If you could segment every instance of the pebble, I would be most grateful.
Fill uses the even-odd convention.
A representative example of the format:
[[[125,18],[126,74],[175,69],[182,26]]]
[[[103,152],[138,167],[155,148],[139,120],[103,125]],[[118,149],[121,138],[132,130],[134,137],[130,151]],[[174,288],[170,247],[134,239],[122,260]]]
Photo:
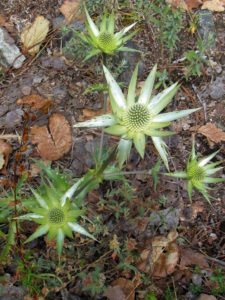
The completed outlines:
[[[21,87],[21,92],[24,94],[22,95],[28,96],[26,95],[30,95],[31,91],[31,86],[28,86],[26,85]]]

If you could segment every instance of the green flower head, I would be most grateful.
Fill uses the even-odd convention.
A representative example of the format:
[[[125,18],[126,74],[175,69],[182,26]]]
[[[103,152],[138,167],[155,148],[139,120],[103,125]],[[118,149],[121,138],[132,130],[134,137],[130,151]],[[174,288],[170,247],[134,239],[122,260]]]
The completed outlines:
[[[151,137],[154,144],[166,166],[169,170],[166,148],[166,145],[162,138],[163,136],[167,136],[175,134],[175,132],[167,131],[163,131],[162,128],[169,126],[173,120],[186,116],[193,112],[197,111],[199,108],[195,109],[191,109],[166,113],[160,113],[172,100],[179,87],[176,83],[162,91],[162,92],[151,98],[152,91],[156,74],[156,65],[152,70],[146,80],[137,101],[135,98],[135,93],[138,70],[138,65],[137,65],[132,76],[128,89],[127,99],[126,100],[120,88],[106,67],[103,66],[106,78],[109,88],[110,102],[112,107],[113,113],[100,116],[88,121],[76,124],[75,127],[99,127],[97,126],[107,127],[105,133],[122,136],[118,146],[118,151],[117,155],[120,167],[122,167],[123,163],[128,159],[133,142],[142,159],[144,157],[145,149],[145,137],[146,135]]]
[[[195,154],[194,141],[192,145],[192,150],[189,156],[187,163],[186,171],[177,172],[171,173],[167,173],[164,175],[180,178],[186,179],[188,184],[188,194],[190,201],[192,198],[192,192],[194,187],[209,201],[210,196],[207,191],[207,189],[212,189],[206,185],[209,183],[216,183],[225,181],[225,178],[219,178],[211,177],[209,176],[222,169],[224,167],[218,167],[216,168],[214,167],[222,163],[218,162],[207,164],[214,157],[215,157],[218,152],[218,150],[207,157],[198,160],[198,155]]]
[[[87,19],[86,26],[88,31],[88,35],[77,33],[77,34],[84,42],[89,44],[93,47],[89,54],[85,57],[84,61],[85,61],[92,57],[101,53],[105,53],[111,55],[113,55],[115,51],[125,51],[138,52],[140,51],[123,46],[124,43],[130,39],[136,34],[137,30],[124,37],[124,36],[130,29],[134,27],[136,23],[134,23],[124,28],[118,33],[114,33],[114,28],[115,22],[113,13],[110,14],[109,18],[107,18],[107,13],[105,12],[99,29],[92,20],[85,6],[84,7]]]
[[[80,225],[77,222],[78,217],[84,215],[85,211],[79,209],[74,205],[70,204],[70,199],[80,184],[82,179],[77,182],[64,193],[61,193],[59,189],[52,184],[46,185],[45,183],[42,187],[42,192],[40,193],[31,188],[31,190],[36,200],[39,207],[29,208],[29,210],[33,212],[17,217],[21,220],[32,220],[40,225],[36,231],[26,240],[26,244],[27,243],[39,237],[48,233],[47,241],[53,240],[51,239],[56,238],[57,244],[57,251],[60,258],[61,255],[65,236],[73,238],[72,230],[74,231],[87,236],[91,238],[96,239],[90,234]]]

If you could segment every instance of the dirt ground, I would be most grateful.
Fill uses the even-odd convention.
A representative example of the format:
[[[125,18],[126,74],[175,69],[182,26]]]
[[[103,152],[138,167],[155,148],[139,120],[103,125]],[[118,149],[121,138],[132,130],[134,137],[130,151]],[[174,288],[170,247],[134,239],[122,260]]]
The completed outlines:
[[[213,198],[211,205],[195,190],[191,203],[188,198],[187,186],[184,181],[160,175],[158,184],[155,191],[153,177],[143,174],[126,176],[130,183],[112,182],[104,182],[88,194],[85,200],[87,215],[94,222],[87,228],[97,236],[99,244],[76,235],[74,240],[66,239],[61,267],[57,266],[57,254],[55,242],[47,243],[43,237],[36,239],[21,250],[21,243],[14,245],[6,261],[0,268],[0,286],[12,285],[18,299],[115,299],[216,299],[224,299],[225,259],[225,183],[217,183],[209,193]],[[59,8],[63,5],[61,0],[15,1],[2,0],[0,4],[0,15],[12,25],[10,35],[15,41],[16,45],[21,47],[20,31],[40,14],[49,20],[51,28],[46,40],[46,44],[38,56],[34,56],[24,53],[26,59],[20,69],[3,68],[0,79],[0,139],[9,143],[12,149],[6,168],[0,175],[0,200],[25,172],[29,172],[29,185],[36,186],[40,181],[40,175],[29,158],[42,159],[30,135],[30,130],[35,126],[49,126],[49,119],[55,113],[62,114],[71,125],[71,150],[52,162],[52,168],[58,167],[74,178],[80,177],[89,169],[94,167],[93,151],[99,147],[101,133],[100,129],[86,128],[78,129],[72,127],[77,122],[102,114],[104,97],[102,92],[94,91],[84,95],[84,91],[90,85],[104,82],[103,74],[99,69],[102,57],[94,58],[85,63],[64,53],[63,48],[69,38],[64,36],[56,29],[52,27],[53,20],[61,16]],[[120,77],[121,81],[130,76],[137,61],[141,59],[141,73],[137,81],[143,82],[157,61],[159,71],[167,69],[170,80],[181,82],[181,87],[166,111],[203,107],[200,111],[174,122],[169,128],[179,134],[165,139],[168,149],[171,171],[185,169],[187,159],[191,149],[191,139],[195,138],[196,152],[206,156],[220,149],[213,161],[224,161],[225,102],[224,93],[220,92],[224,87],[224,13],[212,13],[215,26],[215,45],[210,52],[211,65],[202,66],[200,77],[192,76],[186,81],[183,74],[183,63],[178,62],[185,52],[196,46],[196,37],[188,31],[188,13],[172,61],[168,60],[168,51],[161,47],[157,34],[154,35],[144,21],[140,21],[140,30],[132,40],[132,44],[146,55],[133,54],[124,77]],[[124,171],[138,171],[152,169],[158,160],[158,154],[149,138],[146,147],[145,158],[142,160],[134,148]],[[48,100],[46,106],[39,110],[26,105],[18,104],[18,100],[30,95],[37,95]],[[36,227],[32,222],[21,222],[19,239],[24,242]],[[148,261],[148,254],[153,243],[163,248],[160,258],[153,263]],[[54,273],[61,279],[62,285],[54,279],[41,280],[35,276],[28,280],[29,274]],[[105,149],[117,145],[119,139],[105,134],[104,145]],[[220,170],[215,177],[225,177],[224,170]],[[8,227],[2,223],[1,229],[7,234]],[[160,172],[166,172],[165,166],[161,165]],[[205,135],[200,129],[207,125]],[[125,15],[126,10],[121,10],[118,14]],[[0,249],[5,240],[0,238]],[[216,126],[220,133],[207,123]],[[21,268],[21,261],[28,266]],[[220,287],[219,293],[214,291]],[[0,291],[0,299],[12,299],[1,297]],[[121,27],[123,22],[119,18]]]

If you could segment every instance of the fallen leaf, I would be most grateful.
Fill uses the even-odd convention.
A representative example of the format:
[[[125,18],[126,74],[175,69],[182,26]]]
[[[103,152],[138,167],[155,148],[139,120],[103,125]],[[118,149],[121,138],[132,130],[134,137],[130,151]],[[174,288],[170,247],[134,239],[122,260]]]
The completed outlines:
[[[5,17],[1,16],[0,17],[0,25],[5,27],[9,32],[13,32],[13,27],[10,23],[6,21]]]
[[[45,114],[48,113],[48,110],[50,106],[53,102],[52,100],[48,99],[46,99],[38,95],[34,94],[27,96],[21,99],[19,99],[17,100],[17,104],[27,104],[33,109],[38,109],[41,113]]]
[[[194,8],[198,8],[202,2],[201,0],[166,0],[166,3],[173,5],[174,7],[181,8],[185,10],[190,10]]]
[[[4,174],[5,176],[7,172],[6,171],[6,167],[8,163],[9,155],[12,151],[12,149],[8,142],[4,142],[1,138],[0,141],[0,173]]]
[[[95,117],[103,114],[104,113],[104,109],[103,108],[97,109],[99,110],[95,110],[87,109],[86,108],[82,110],[83,114],[79,117],[78,121],[80,121],[80,122],[85,120],[94,118]],[[107,101],[107,104],[106,113],[111,114],[109,113],[113,113],[112,112],[111,106],[109,101]]]
[[[39,52],[40,46],[43,41],[46,37],[49,30],[49,21],[42,16],[38,16],[33,23],[24,28],[21,34],[21,40],[24,46],[24,50],[33,55]]]
[[[135,291],[134,286],[135,288],[135,283],[132,281],[124,278],[121,278],[117,279],[111,283],[111,287],[108,287],[106,294],[109,299],[112,300],[134,300],[135,298]],[[116,294],[114,294],[112,293],[116,291],[120,298],[116,298]],[[108,294],[109,291],[109,296]]]
[[[207,9],[211,11],[221,12],[224,11],[225,4],[225,0],[207,0],[209,1],[205,1],[202,6],[201,9]]]
[[[81,7],[81,1],[79,0],[65,0],[61,7],[60,6],[60,11],[64,16],[67,22],[70,23],[71,21],[78,20],[83,20],[83,18],[79,10]]]
[[[149,219],[146,217],[136,217],[134,220],[134,222],[136,226],[139,231],[144,231],[146,228],[149,222]]]
[[[215,296],[206,294],[200,294],[200,296],[195,300],[216,300],[217,298]]]
[[[64,154],[68,153],[71,147],[72,143],[72,139],[70,130],[70,126],[68,122],[63,115],[58,113],[54,113],[50,118],[49,123],[50,134],[46,126],[39,127],[34,125],[30,132],[33,144],[37,144],[37,148],[39,153],[42,158],[48,160],[53,161],[61,158]]]
[[[140,255],[141,259],[136,266],[139,270],[145,273],[153,274],[153,276],[161,277],[165,277],[169,274],[172,274],[175,270],[179,257],[179,252],[178,247],[175,241],[178,235],[176,231],[170,231],[167,237],[163,236],[156,236],[153,240],[149,248],[150,249],[144,249]]]
[[[182,249],[180,254],[181,258],[180,265],[180,269],[183,270],[187,267],[190,266],[194,265],[198,265],[201,269],[204,269],[209,267],[207,260],[203,254],[192,251],[194,250],[188,249]]]
[[[222,141],[225,141],[225,132],[224,132],[219,128],[218,128],[214,125],[216,124],[208,123],[207,124],[199,128],[197,132],[207,137],[209,144],[214,144],[211,142],[218,143]]]

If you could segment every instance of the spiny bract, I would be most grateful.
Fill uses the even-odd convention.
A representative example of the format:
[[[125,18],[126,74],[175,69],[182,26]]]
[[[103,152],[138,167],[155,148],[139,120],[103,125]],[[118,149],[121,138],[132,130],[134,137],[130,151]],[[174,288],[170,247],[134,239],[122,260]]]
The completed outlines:
[[[65,235],[72,239],[73,237],[72,231],[74,231],[87,236],[93,239],[96,239],[90,234],[80,225],[77,222],[78,217],[84,215],[85,211],[80,209],[74,204],[70,203],[71,198],[80,185],[84,178],[82,178],[70,187],[64,178],[59,174],[55,172],[50,168],[44,166],[45,170],[48,175],[47,180],[52,179],[48,186],[44,181],[37,191],[32,188],[31,189],[36,201],[37,206],[27,208],[32,212],[17,218],[21,220],[31,220],[41,225],[26,241],[27,243],[39,237],[48,233],[47,242],[56,237],[58,257],[61,256]]]
[[[88,35],[84,34],[76,33],[84,42],[89,44],[93,47],[89,54],[85,57],[84,61],[85,61],[92,57],[101,53],[110,54],[108,55],[113,55],[115,51],[121,51],[140,52],[137,50],[122,46],[123,44],[133,37],[136,34],[137,30],[124,37],[124,36],[130,29],[134,27],[136,23],[134,23],[124,28],[118,33],[114,33],[114,29],[115,23],[113,11],[107,19],[107,13],[105,12],[99,29],[92,20],[85,6],[85,11],[87,19],[86,26],[88,31]]]
[[[211,175],[222,169],[224,167],[218,167],[216,168],[214,167],[222,163],[218,162],[207,164],[211,159],[215,157],[218,152],[218,150],[207,157],[203,158],[198,161],[198,155],[195,154],[195,146],[193,140],[192,149],[187,162],[186,171],[183,171],[171,173],[166,173],[163,175],[185,179],[187,180],[188,188],[188,194],[190,201],[192,198],[192,193],[193,187],[200,191],[206,199],[210,202],[210,197],[213,198],[208,194],[207,189],[212,189],[206,185],[209,183],[216,183],[225,181],[225,178],[220,178],[208,177]]]
[[[105,129],[105,133],[122,136],[118,146],[118,151],[117,155],[120,167],[122,167],[123,163],[128,159],[133,141],[136,148],[142,158],[144,157],[145,147],[145,135],[150,136],[154,144],[166,166],[169,169],[167,158],[167,153],[165,149],[166,145],[162,139],[163,136],[167,136],[175,134],[175,132],[167,131],[163,131],[162,128],[169,126],[172,121],[188,115],[193,112],[197,111],[199,108],[195,109],[191,109],[160,114],[161,111],[171,102],[179,87],[176,83],[164,90],[160,93],[151,98],[152,91],[156,74],[156,64],[150,73],[145,82],[137,101],[135,99],[136,95],[135,93],[138,69],[138,65],[137,65],[132,76],[128,89],[127,99],[126,100],[119,86],[114,79],[107,68],[103,66],[109,89],[110,102],[112,107],[113,113],[100,116],[88,121],[76,124],[75,127],[99,127],[97,126],[109,127]]]

